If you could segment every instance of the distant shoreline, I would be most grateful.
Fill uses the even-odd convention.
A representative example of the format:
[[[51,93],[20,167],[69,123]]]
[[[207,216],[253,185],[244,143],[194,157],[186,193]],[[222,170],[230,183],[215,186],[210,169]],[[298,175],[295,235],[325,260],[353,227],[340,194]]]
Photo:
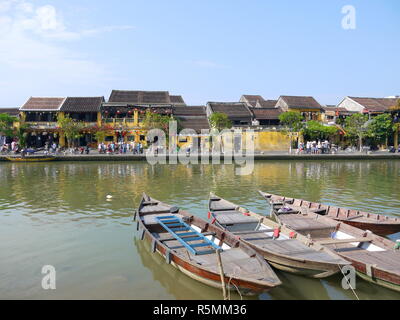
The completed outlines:
[[[285,160],[308,161],[335,160],[400,160],[400,154],[379,153],[380,154],[341,154],[331,155],[333,154],[325,155],[296,155],[282,154],[254,155],[254,161],[261,161]],[[84,161],[93,162],[97,161],[100,162],[108,162],[129,161],[142,162],[147,160],[145,155],[101,155],[96,154],[92,155],[63,155],[55,156],[55,161],[59,161],[80,162]],[[5,156],[0,156],[0,162],[9,162]],[[199,163],[201,163],[202,155],[198,156]],[[210,164],[212,164],[213,157],[209,156]],[[220,156],[221,163],[223,163],[223,156]]]

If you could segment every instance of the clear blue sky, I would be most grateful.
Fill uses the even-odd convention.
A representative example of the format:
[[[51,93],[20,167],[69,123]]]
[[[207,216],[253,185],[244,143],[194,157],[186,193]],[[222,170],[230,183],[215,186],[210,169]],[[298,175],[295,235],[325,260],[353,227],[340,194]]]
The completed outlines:
[[[104,95],[107,99],[112,89],[167,90],[174,94],[182,94],[188,104],[204,104],[208,101],[237,101],[242,94],[260,94],[270,100],[282,95],[314,95],[322,104],[336,104],[346,95],[379,97],[400,94],[400,0],[331,0],[327,1],[259,0],[167,0],[152,1],[53,0],[0,0],[0,106],[19,106],[30,96],[83,96]],[[344,16],[341,11],[344,5],[353,5],[356,10],[356,30],[343,30],[341,23]]]

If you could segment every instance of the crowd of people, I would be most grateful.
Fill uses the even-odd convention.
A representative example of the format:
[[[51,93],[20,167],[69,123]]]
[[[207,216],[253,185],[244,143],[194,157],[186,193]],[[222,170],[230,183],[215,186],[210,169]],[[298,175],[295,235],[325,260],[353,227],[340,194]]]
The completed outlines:
[[[315,141],[307,141],[306,143],[300,142],[298,148],[298,153],[301,154],[325,154],[336,153],[338,149],[327,140],[323,141],[317,141],[313,140]]]
[[[129,153],[138,154],[143,154],[144,150],[144,145],[140,142],[122,142],[122,141],[117,143],[113,142],[107,143],[103,142],[99,144],[98,145],[98,150],[99,154],[125,154]]]
[[[0,148],[0,153],[3,154],[15,153],[16,154],[21,152],[22,150],[22,149],[15,139],[10,143],[3,143]]]

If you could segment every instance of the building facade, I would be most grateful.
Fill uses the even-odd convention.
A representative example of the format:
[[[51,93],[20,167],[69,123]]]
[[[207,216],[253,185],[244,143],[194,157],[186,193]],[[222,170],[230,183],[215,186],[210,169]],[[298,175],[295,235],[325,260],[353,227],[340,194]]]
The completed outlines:
[[[82,134],[83,135],[79,142],[80,146],[94,143],[93,132],[94,128],[101,125],[101,119],[100,110],[101,106],[104,101],[104,97],[32,97],[19,109],[20,117],[20,122],[28,126],[27,133],[27,144],[31,147],[41,148],[48,144],[56,143],[62,146],[66,145],[65,135],[59,127],[58,120],[64,117],[69,117],[83,123],[84,127]]]
[[[281,109],[284,112],[293,111],[301,113],[307,121],[311,120],[322,121],[322,117],[323,109],[321,105],[311,96],[281,96],[278,100],[276,107]]]

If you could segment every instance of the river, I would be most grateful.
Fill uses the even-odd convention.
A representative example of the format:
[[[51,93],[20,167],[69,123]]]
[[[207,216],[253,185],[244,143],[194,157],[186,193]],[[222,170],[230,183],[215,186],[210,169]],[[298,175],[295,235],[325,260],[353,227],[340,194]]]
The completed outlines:
[[[0,299],[222,299],[221,292],[192,280],[165,263],[160,256],[150,253],[149,247],[139,240],[131,215],[144,191],[155,198],[182,208],[202,217],[207,218],[207,200],[209,191],[266,216],[269,211],[264,200],[258,195],[257,190],[341,206],[400,217],[400,161],[380,160],[376,161],[270,161],[256,162],[253,174],[248,176],[236,176],[234,165],[164,165],[152,166],[144,162],[63,162],[27,164],[19,163],[0,163]],[[353,292],[342,289],[339,275],[321,281],[277,272],[284,285],[252,299],[355,299]],[[400,299],[400,294],[358,279],[356,292],[360,299]],[[43,290],[41,284],[43,276],[41,272],[44,265],[53,265],[56,270],[56,290]],[[106,200],[107,195],[113,195],[111,202]],[[390,237],[394,239],[400,238],[399,234]]]

